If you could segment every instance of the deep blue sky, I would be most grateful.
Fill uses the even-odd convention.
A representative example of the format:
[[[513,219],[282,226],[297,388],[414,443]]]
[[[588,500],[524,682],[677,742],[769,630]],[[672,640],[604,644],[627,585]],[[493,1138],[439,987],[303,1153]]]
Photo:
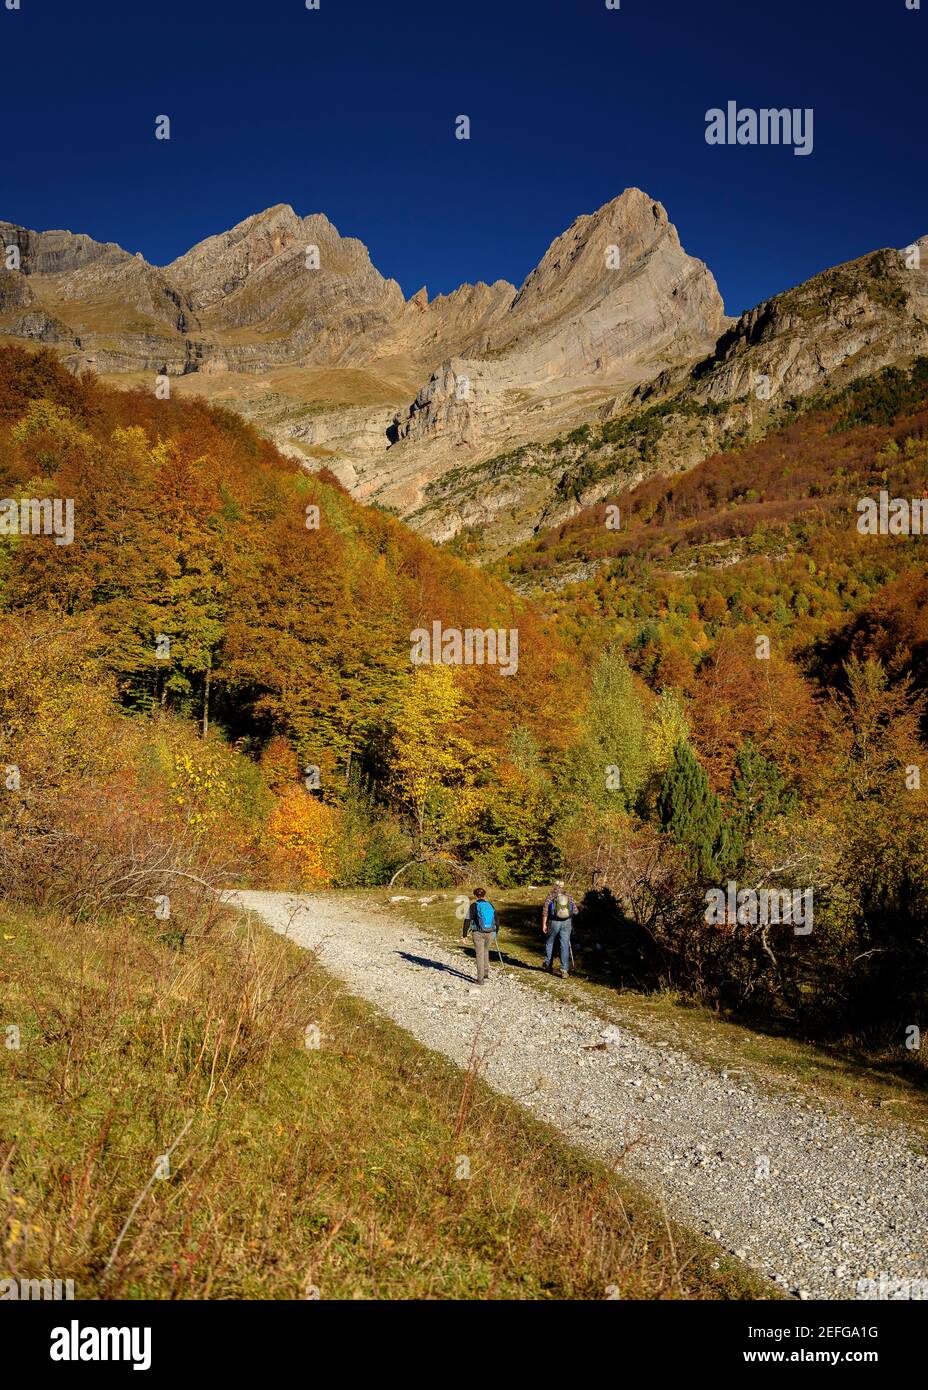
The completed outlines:
[[[901,246],[928,231],[924,109],[928,63],[928,0],[914,13],[898,0],[622,0],[620,11],[607,11],[604,0],[323,0],[317,12],[294,0],[23,0],[17,13],[0,1],[0,217],[38,229],[68,227],[165,263],[197,241],[273,203],[288,202],[300,213],[325,211],[342,233],[361,237],[381,271],[398,279],[408,296],[425,282],[433,295],[466,280],[523,279],[557,233],[632,184],[664,202],[686,249],[708,261],[730,312],[737,312],[825,267],[883,245]],[[814,153],[804,159],[783,148],[712,148],[705,143],[705,111],[733,99],[741,106],[814,107]],[[155,141],[154,120],[163,113],[172,117],[171,142]],[[454,117],[471,116],[471,141],[453,139]]]

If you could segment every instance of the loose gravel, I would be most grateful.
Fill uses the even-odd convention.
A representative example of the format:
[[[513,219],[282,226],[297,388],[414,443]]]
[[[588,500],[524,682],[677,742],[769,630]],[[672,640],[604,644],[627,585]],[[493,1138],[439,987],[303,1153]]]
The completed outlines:
[[[664,1199],[670,1212],[797,1297],[855,1298],[858,1279],[928,1280],[928,1156],[916,1135],[868,1127],[836,1105],[764,1092],[745,1071],[730,1075],[691,1060],[682,1050],[649,1042],[572,1002],[560,1001],[518,979],[522,971],[492,966],[489,983],[477,990],[472,956],[448,948],[391,912],[344,899],[268,892],[230,893],[229,901],[259,914],[272,928],[315,952],[326,969],[433,1050],[467,1068],[475,1045],[483,1080],[561,1131],[568,1140],[611,1164],[621,1155],[621,1172]]]

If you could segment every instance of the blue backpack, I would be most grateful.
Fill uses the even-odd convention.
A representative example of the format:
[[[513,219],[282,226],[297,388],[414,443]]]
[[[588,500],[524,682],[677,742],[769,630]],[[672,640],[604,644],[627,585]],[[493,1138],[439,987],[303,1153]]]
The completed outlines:
[[[475,902],[474,923],[474,929],[489,932],[495,931],[495,914],[492,904],[485,899],[479,899]]]

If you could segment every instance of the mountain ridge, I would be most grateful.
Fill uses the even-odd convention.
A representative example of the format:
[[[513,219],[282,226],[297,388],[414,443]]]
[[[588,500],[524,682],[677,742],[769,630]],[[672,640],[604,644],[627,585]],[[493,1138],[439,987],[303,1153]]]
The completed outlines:
[[[343,236],[323,212],[300,216],[289,203],[278,203],[200,241],[163,267],[112,243],[62,231],[36,232],[0,221],[0,241],[19,250],[20,269],[0,269],[0,339],[52,346],[72,371],[90,369],[125,386],[145,385],[155,373],[177,379],[171,388],[231,405],[310,470],[325,465],[356,497],[393,510],[438,542],[475,529],[487,535],[486,553],[498,554],[603,497],[619,481],[693,465],[711,449],[765,430],[785,399],[911,359],[928,347],[928,275],[889,247],[821,272],[735,318],[728,316],[709,267],[687,253],[663,205],[639,188],[629,188],[593,212],[580,214],[552,243],[518,288],[506,281],[466,283],[431,299],[425,286],[407,299],[397,282],[381,274],[361,240]]]

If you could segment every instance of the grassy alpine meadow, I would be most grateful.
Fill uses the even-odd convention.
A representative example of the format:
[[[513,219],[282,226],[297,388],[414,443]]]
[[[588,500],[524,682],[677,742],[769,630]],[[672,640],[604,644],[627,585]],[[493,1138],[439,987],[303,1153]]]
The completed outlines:
[[[578,1153],[555,1134],[344,992],[305,951],[229,910],[208,906],[181,933],[172,923],[126,914],[76,919],[35,909],[2,910],[4,1074],[0,1095],[0,1188],[5,1276],[73,1279],[77,1298],[237,1299],[736,1299],[777,1297],[769,1286],[706,1242],[670,1222],[655,1203],[613,1170]],[[461,1155],[469,1157],[471,1178],[459,1178]]]

